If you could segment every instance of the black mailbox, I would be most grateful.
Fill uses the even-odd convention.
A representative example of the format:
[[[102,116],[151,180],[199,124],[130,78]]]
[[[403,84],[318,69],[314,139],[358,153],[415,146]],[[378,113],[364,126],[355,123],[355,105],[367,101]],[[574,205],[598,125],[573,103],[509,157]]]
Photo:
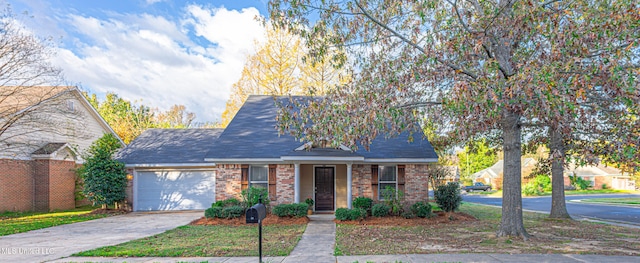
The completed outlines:
[[[266,216],[266,208],[264,204],[259,203],[247,209],[246,214],[246,223],[261,223],[261,222]]]

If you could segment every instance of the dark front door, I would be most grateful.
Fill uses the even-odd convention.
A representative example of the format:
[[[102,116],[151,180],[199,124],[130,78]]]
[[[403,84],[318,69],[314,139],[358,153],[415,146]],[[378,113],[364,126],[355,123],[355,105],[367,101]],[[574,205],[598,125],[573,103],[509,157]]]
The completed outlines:
[[[315,196],[316,200],[315,206],[317,211],[334,211],[334,168],[332,167],[315,167],[315,184],[316,192]]]

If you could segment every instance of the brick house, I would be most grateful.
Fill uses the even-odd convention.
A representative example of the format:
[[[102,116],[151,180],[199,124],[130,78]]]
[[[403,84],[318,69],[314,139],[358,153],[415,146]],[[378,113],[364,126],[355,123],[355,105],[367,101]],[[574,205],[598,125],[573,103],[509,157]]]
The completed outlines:
[[[276,129],[277,107],[272,96],[255,96],[250,96],[226,129],[150,130],[145,132],[119,153],[118,158],[125,163],[133,179],[133,194],[130,198],[134,211],[202,209],[209,207],[212,202],[233,197],[239,198],[242,190],[252,186],[267,188],[271,204],[298,203],[310,198],[315,200],[314,211],[333,211],[341,207],[351,208],[353,198],[361,196],[379,199],[381,190],[388,186],[404,192],[406,200],[415,201],[428,199],[428,182],[427,165],[437,162],[438,158],[431,144],[419,135],[409,144],[407,133],[391,138],[379,137],[373,140],[369,151],[362,150],[352,151],[347,147],[331,148],[298,141],[290,135],[279,135]],[[288,97],[276,97],[282,103],[288,103]]]
[[[80,154],[88,148],[92,142],[108,132],[115,133],[83,96],[76,87],[0,87],[0,126],[9,127],[0,131],[0,211],[45,211],[71,209],[75,207],[75,169],[83,162]]]

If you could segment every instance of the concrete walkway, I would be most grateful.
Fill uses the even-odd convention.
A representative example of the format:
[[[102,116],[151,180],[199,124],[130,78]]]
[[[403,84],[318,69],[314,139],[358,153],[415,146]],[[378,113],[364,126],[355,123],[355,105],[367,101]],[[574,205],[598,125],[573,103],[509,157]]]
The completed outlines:
[[[143,213],[139,212],[53,227],[0,237],[0,262],[40,262],[59,259],[75,253],[104,246],[112,245],[160,233],[173,228],[184,225],[202,216],[202,211],[183,212]]]
[[[311,262],[335,262],[334,250],[336,225],[333,221],[336,217],[332,214],[326,215],[320,214],[308,216],[311,220],[307,225],[307,227],[299,242],[289,256],[282,261],[284,263]]]

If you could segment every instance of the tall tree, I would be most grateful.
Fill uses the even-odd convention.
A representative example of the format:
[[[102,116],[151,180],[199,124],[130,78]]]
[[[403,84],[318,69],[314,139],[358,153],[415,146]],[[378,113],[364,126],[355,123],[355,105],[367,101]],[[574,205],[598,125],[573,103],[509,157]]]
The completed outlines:
[[[335,63],[331,59],[322,57],[305,57],[305,46],[300,37],[278,28],[270,27],[266,33],[266,42],[261,44],[256,42],[257,52],[247,58],[241,77],[237,82],[233,84],[230,97],[226,104],[226,108],[222,115],[221,126],[225,126],[230,122],[249,95],[253,94],[274,95],[315,95],[324,94],[328,90],[345,79],[343,70],[336,69]],[[336,51],[329,54],[340,54]]]
[[[113,159],[113,155],[121,146],[120,140],[110,133],[105,133],[102,137],[93,142],[85,155],[84,159],[86,160],[84,165],[78,172],[84,183],[84,195],[95,205],[100,205],[106,209],[107,205],[114,204],[118,209],[118,204],[125,200],[127,182],[126,175],[125,164]]]
[[[460,167],[461,173],[465,178],[470,179],[470,175],[495,164],[498,160],[497,155],[494,150],[490,148],[488,143],[485,138],[480,140],[472,141],[461,151],[457,154],[459,162],[457,167]]]
[[[35,36],[21,25],[19,18],[15,16],[7,4],[0,12],[0,143],[2,151],[11,150],[21,151],[21,148],[29,148],[29,139],[21,139],[31,133],[45,130],[50,133],[67,134],[66,125],[53,116],[64,116],[68,119],[78,118],[77,114],[64,111],[66,100],[56,100],[55,96],[70,87],[59,86],[64,82],[60,69],[51,65],[50,60],[55,53],[51,39],[42,39]]]
[[[194,113],[188,111],[184,105],[173,105],[165,112],[140,104],[133,103],[120,97],[114,93],[110,92],[106,94],[104,101],[100,101],[95,94],[84,94],[92,105],[125,143],[128,144],[145,130],[151,128],[188,128],[192,127],[192,123],[196,116]]]
[[[357,70],[352,83],[330,93],[325,100],[310,102],[298,112],[282,111],[280,130],[308,140],[323,138],[356,147],[357,143],[366,147],[381,131],[390,136],[406,130],[416,130],[417,123],[424,114],[435,120],[450,122],[454,128],[449,134],[453,142],[489,134],[501,143],[504,156],[503,202],[501,223],[497,232],[497,236],[528,236],[522,221],[521,179],[522,127],[541,120],[547,127],[557,128],[558,109],[580,108],[580,102],[575,98],[597,93],[607,94],[614,101],[637,103],[637,69],[640,14],[637,1],[625,0],[600,1],[582,0],[562,1],[511,0],[461,1],[457,0],[399,1],[373,0],[331,1],[304,1],[272,0],[269,6],[273,25],[286,27],[306,38],[309,49],[320,52],[327,46],[341,45],[349,47],[348,54]],[[591,123],[594,116],[587,114],[572,116]],[[589,85],[589,80],[596,75],[598,85]]]

